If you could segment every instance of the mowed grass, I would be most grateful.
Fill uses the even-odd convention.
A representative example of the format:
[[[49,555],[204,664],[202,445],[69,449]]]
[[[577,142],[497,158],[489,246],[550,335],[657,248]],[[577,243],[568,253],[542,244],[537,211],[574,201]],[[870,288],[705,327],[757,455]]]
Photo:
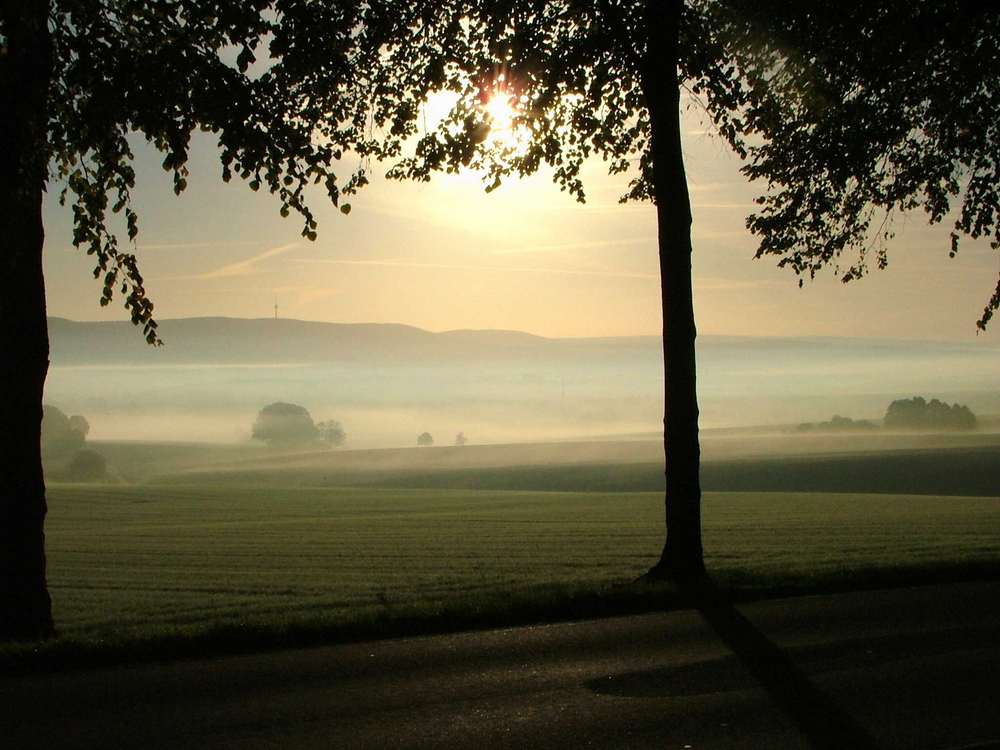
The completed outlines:
[[[62,641],[80,644],[138,644],[219,634],[338,631],[353,637],[383,634],[386,622],[474,623],[476,611],[494,613],[538,603],[551,616],[576,598],[629,589],[612,585],[633,581],[654,563],[663,544],[662,495],[655,493],[603,493],[300,488],[57,485],[50,488],[47,538],[50,590]],[[894,571],[1000,570],[1000,498],[989,498],[790,493],[706,493],[703,508],[707,562],[716,580],[730,591],[756,593],[891,579]]]

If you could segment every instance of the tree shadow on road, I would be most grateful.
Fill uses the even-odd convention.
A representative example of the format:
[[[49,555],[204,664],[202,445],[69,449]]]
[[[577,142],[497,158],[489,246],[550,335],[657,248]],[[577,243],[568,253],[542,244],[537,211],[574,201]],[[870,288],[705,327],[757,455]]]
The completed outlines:
[[[785,714],[816,750],[877,750],[877,745],[863,727],[834,700],[818,688],[802,668],[784,651],[752,624],[706,576],[696,582],[678,586],[720,640],[733,652],[731,656],[674,667],[594,681],[589,687],[599,693],[636,696],[643,695],[676,696],[751,688],[756,684],[764,690],[778,708]]]
[[[751,623],[715,585],[711,580],[706,578],[703,582],[683,587],[711,628],[732,651],[746,669],[817,750],[875,750],[876,744],[859,723],[831,698],[818,688],[805,672],[781,649]]]

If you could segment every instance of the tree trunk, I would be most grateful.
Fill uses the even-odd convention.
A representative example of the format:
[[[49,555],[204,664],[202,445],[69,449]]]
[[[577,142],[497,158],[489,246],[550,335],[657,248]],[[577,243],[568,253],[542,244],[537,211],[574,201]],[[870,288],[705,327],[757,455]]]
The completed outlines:
[[[648,0],[645,10],[646,48],[639,77],[650,119],[653,179],[657,212],[663,322],[664,388],[665,509],[667,536],[660,560],[647,575],[681,582],[699,579],[705,575],[701,534],[700,455],[696,383],[695,328],[692,288],[691,208],[683,160],[680,123],[679,36],[683,0]]]
[[[42,201],[47,175],[47,101],[51,72],[51,38],[48,29],[49,0],[0,0],[2,31],[7,48],[0,54],[0,275],[0,640],[42,638],[54,634],[50,599],[46,584],[43,522],[47,510],[40,447],[43,390],[49,355],[42,262],[43,231]]]

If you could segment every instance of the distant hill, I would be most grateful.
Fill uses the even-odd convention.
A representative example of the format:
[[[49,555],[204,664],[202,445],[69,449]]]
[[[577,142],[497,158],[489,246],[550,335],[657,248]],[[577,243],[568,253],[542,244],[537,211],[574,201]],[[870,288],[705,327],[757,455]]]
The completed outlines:
[[[340,324],[282,319],[191,318],[160,321],[164,347],[149,347],[129,322],[77,322],[52,317],[50,324],[52,366],[46,384],[46,402],[88,417],[96,439],[240,440],[262,406],[279,400],[302,405],[318,419],[335,418],[344,424],[351,448],[411,446],[421,432],[430,431],[441,445],[461,431],[474,443],[517,442],[657,431],[662,424],[663,354],[658,336],[558,339],[500,330],[431,332],[408,326],[388,324]],[[772,338],[701,336],[698,340],[698,383],[702,428],[820,422],[836,415],[879,420],[892,400],[919,396],[968,405],[979,416],[1000,414],[1000,346],[987,340],[967,343],[834,338]]]
[[[247,319],[215,317],[163,320],[159,330],[167,345],[159,348],[148,347],[137,329],[128,322],[76,322],[60,318],[49,318],[53,365],[124,364],[160,365],[197,364],[374,363],[397,364],[466,362],[578,361],[626,364],[638,360],[650,365],[663,359],[659,336],[551,339],[517,331],[495,330],[459,330],[436,333],[401,324],[344,324],[269,318]],[[985,342],[964,343],[824,337],[783,338],[769,337],[699,336],[698,344],[703,363],[719,374],[732,369],[774,370],[776,374],[788,374],[801,368],[823,367],[827,372],[846,371],[866,363],[895,369],[935,367],[945,363],[963,365],[971,376],[982,370],[984,387],[997,388],[996,374],[1000,365],[1000,344]]]
[[[149,347],[129,322],[78,322],[50,317],[49,324],[53,365],[111,364],[180,364],[381,363],[389,364],[535,360],[539,358],[604,358],[610,355],[660,354],[658,337],[590,339],[549,339],[517,331],[479,330],[460,330],[436,333],[400,324],[342,324],[282,319],[189,318],[161,321],[159,332],[167,345],[159,348]]]

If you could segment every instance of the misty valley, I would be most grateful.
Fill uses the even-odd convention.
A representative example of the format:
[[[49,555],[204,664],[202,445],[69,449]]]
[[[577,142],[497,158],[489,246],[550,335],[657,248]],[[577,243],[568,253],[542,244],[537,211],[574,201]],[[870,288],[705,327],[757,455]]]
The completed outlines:
[[[45,393],[45,403],[85,416],[91,427],[90,440],[169,441],[249,443],[255,414],[268,403],[286,402],[304,406],[316,421],[339,420],[346,433],[345,447],[355,449],[411,447],[424,431],[434,436],[436,446],[452,445],[458,432],[477,445],[636,436],[655,439],[662,427],[662,351],[660,338],[548,339],[509,331],[460,331],[433,333],[399,325],[344,325],[288,320],[241,320],[217,318],[163,321],[160,331],[167,345],[149,348],[128,323],[80,323],[51,319],[52,361]],[[1000,413],[1000,349],[997,345],[843,339],[787,339],[707,336],[699,339],[699,388],[702,430],[756,427],[772,429],[828,420],[834,415],[880,420],[891,400],[923,395],[966,405],[982,417]]]
[[[547,339],[511,331],[428,332],[404,326],[221,319],[165,320],[160,329],[167,346],[148,348],[128,323],[78,323],[52,318],[52,366],[46,387],[43,441],[50,506],[47,534],[50,587],[65,637],[90,649],[126,644],[225,642],[234,637],[286,639],[290,630],[330,638],[400,634],[521,618],[589,616],[591,606],[662,606],[662,594],[616,587],[641,575],[655,557],[663,530],[662,354],[659,338]],[[1000,492],[1000,349],[992,345],[838,339],[700,338],[704,557],[720,585],[751,596],[924,580],[930,576],[974,577],[995,574]],[[974,429],[885,429],[887,412],[975,415]],[[304,420],[315,439],[286,446],[268,438],[266,415]]]

